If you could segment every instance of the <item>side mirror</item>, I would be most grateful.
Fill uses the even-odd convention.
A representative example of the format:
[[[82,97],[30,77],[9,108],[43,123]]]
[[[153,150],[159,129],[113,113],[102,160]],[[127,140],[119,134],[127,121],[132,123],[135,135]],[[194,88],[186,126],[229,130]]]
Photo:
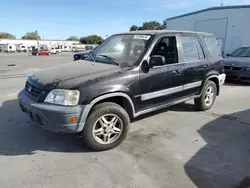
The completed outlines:
[[[228,54],[226,54],[227,57],[231,57],[230,56],[229,52]]]
[[[161,66],[166,64],[166,60],[164,56],[158,55],[154,55],[150,57],[149,63],[148,63],[150,68],[157,66]]]

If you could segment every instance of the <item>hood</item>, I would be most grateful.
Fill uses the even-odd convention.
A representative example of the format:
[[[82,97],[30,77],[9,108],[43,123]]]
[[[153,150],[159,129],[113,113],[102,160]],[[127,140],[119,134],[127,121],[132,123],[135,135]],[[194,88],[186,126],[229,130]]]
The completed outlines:
[[[116,72],[118,72],[122,70],[119,66],[111,64],[100,63],[87,61],[78,61],[80,62],[75,62],[63,64],[58,66],[56,66],[41,70],[36,72],[28,78],[31,82],[35,84],[39,87],[44,87],[44,89],[48,89],[56,88],[67,89],[75,87],[77,84],[82,83],[89,80],[99,78],[103,76],[107,76]],[[78,80],[78,82],[75,81]]]
[[[224,61],[224,65],[231,66],[235,66],[246,67],[250,67],[250,58],[244,57],[227,57],[229,58],[225,58]]]

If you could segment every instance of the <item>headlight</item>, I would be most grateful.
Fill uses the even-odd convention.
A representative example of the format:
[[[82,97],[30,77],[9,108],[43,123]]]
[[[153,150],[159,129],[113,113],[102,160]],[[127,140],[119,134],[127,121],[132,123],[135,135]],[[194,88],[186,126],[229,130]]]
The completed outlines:
[[[70,106],[77,105],[79,101],[80,92],[77,90],[72,90],[58,89],[54,89],[49,93],[44,101],[45,102],[50,103],[63,105]]]

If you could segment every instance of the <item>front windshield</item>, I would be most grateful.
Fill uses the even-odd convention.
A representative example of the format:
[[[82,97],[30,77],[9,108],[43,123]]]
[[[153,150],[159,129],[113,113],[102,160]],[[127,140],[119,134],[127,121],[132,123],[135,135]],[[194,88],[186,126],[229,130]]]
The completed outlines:
[[[232,53],[231,56],[234,57],[250,57],[250,47],[241,47],[243,48],[239,48]]]
[[[112,36],[107,39],[99,46],[94,50],[92,52],[85,60],[86,60],[105,63],[112,63],[116,62],[116,63],[121,65],[122,66],[133,66],[142,56],[143,55],[151,37],[150,35],[135,35],[129,34],[127,35],[116,35]]]

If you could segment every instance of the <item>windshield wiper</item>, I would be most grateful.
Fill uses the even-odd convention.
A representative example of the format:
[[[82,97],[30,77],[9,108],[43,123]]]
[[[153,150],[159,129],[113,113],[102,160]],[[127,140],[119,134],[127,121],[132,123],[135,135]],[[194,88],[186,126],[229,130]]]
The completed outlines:
[[[121,66],[121,64],[119,63],[113,58],[109,56],[102,54],[98,55],[99,56],[104,57],[112,61],[112,63],[116,64],[117,65]]]

